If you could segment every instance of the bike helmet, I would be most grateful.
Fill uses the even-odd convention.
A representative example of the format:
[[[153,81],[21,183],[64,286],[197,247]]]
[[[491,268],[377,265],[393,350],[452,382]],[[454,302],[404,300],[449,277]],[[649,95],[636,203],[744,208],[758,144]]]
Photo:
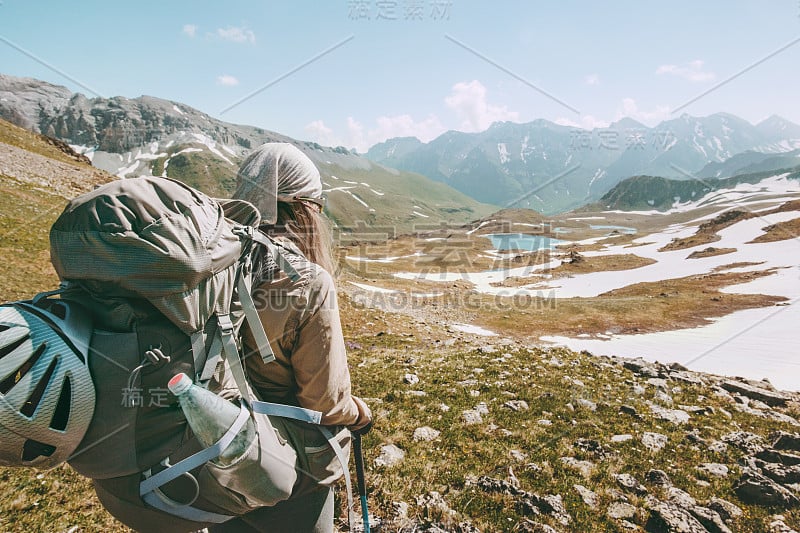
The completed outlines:
[[[95,392],[89,369],[88,355],[92,329],[91,322],[84,310],[75,304],[60,300],[45,300],[36,306],[31,302],[17,302],[0,305],[0,466],[28,466],[40,468],[52,468],[65,461],[77,448],[87,431],[95,409]]]

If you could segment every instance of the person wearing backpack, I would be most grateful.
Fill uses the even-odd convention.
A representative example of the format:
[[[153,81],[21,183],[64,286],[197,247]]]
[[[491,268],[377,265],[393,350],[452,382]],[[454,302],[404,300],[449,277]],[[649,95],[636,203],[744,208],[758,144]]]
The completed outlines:
[[[364,433],[370,429],[372,417],[369,407],[351,392],[351,383],[334,282],[330,232],[323,214],[322,185],[319,170],[302,151],[289,143],[267,143],[254,150],[241,165],[237,177],[237,190],[233,197],[253,204],[262,214],[262,229],[294,253],[286,256],[300,276],[296,282],[281,272],[270,254],[262,254],[260,269],[254,278],[263,280],[252,290],[259,316],[275,353],[276,361],[266,363],[256,355],[254,339],[249,330],[244,330],[245,367],[254,392],[264,401],[293,405],[322,412],[321,424],[328,427],[345,450],[349,451],[350,431]],[[288,419],[275,428],[297,448],[303,471],[290,498],[272,507],[260,508],[239,518],[211,528],[212,532],[242,531],[333,532],[333,483],[343,476],[343,465],[317,429]]]

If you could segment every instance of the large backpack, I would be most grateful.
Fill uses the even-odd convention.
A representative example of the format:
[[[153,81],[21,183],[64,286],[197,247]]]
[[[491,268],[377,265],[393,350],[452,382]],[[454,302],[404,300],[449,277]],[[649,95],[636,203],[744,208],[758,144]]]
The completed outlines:
[[[109,510],[131,526],[137,522],[130,515],[161,513],[170,530],[194,530],[210,523],[220,523],[249,510],[246,499],[235,491],[228,506],[217,491],[205,495],[203,481],[208,478],[209,460],[219,455],[250,416],[264,433],[276,433],[291,441],[291,432],[281,419],[291,419],[300,424],[319,424],[321,413],[300,408],[257,401],[245,377],[243,357],[261,357],[266,363],[275,359],[250,294],[255,274],[262,271],[257,261],[267,253],[291,277],[299,275],[292,266],[292,251],[257,231],[260,217],[254,206],[242,201],[217,201],[181,183],[167,178],[145,177],[113,181],[71,201],[50,229],[51,260],[62,282],[60,301],[76,303],[88,310],[95,324],[90,345],[89,365],[96,392],[95,412],[85,437],[67,462],[80,473],[93,479],[99,496]],[[170,378],[181,371],[194,378],[195,382],[227,398],[241,397],[242,415],[221,440],[205,450],[192,437],[180,408],[165,386]],[[323,426],[318,426],[338,456],[350,493],[347,457],[335,436]],[[246,321],[257,344],[256,354],[240,354],[239,330]],[[187,502],[168,497],[166,488],[188,482],[195,495]],[[213,486],[223,492],[239,482],[229,477]],[[40,304],[51,296],[49,292],[36,298]],[[264,477],[250,471],[247,477]]]

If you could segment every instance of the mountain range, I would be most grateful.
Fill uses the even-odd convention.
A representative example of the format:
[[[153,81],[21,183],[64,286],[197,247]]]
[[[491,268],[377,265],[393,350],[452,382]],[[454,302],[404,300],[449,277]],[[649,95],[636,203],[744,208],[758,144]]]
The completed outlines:
[[[252,126],[231,124],[214,118],[185,104],[149,96],[137,97],[90,98],[63,87],[35,79],[14,77],[0,74],[0,118],[29,130],[66,142],[78,153],[87,156],[95,166],[121,178],[143,175],[162,175],[181,180],[214,196],[229,196],[234,192],[237,168],[250,150],[265,142],[288,142],[296,145],[313,160],[321,172],[324,192],[328,198],[327,213],[340,228],[368,225],[388,227],[387,231],[406,232],[435,220],[462,224],[488,214],[497,208],[477,201],[444,184],[410,172],[386,167],[359,156],[342,147],[324,147],[312,142],[299,141],[278,133]]]
[[[775,115],[755,125],[730,114],[720,113],[705,117],[682,116],[651,127],[626,117],[606,127],[589,130],[561,125],[541,119],[526,123],[498,122],[479,134],[450,131],[425,144],[414,137],[394,138],[374,146],[363,156],[342,147],[325,147],[261,128],[224,122],[182,103],[149,96],[92,98],[44,81],[0,75],[0,117],[26,129],[64,141],[98,167],[122,178],[150,174],[174,177],[218,197],[232,194],[238,165],[252,148],[270,141],[291,142],[308,154],[320,169],[329,200],[328,213],[339,226],[368,225],[391,226],[402,232],[437,220],[460,224],[481,218],[500,207],[527,208],[551,215],[598,201],[625,178],[644,175],[683,180],[717,178],[795,167],[800,163],[800,126]],[[656,182],[648,182],[648,196]]]
[[[685,114],[651,128],[629,118],[624,118],[604,128],[589,130],[559,125],[542,119],[524,124],[500,121],[481,133],[448,132],[427,143],[408,137],[391,139],[371,147],[365,156],[384,165],[419,173],[443,182],[472,197],[488,203],[510,207],[525,207],[549,214],[566,211],[598,199],[623,179],[638,175],[648,175],[679,179],[732,176],[736,171],[752,171],[791,166],[790,161],[767,161],[779,155],[800,148],[800,126],[775,115],[756,125],[730,114],[720,113],[705,117],[694,117]]]

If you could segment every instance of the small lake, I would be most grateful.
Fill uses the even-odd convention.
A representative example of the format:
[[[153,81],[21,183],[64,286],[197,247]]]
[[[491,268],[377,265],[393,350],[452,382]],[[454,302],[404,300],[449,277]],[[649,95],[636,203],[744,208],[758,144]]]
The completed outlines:
[[[621,233],[628,234],[636,234],[637,230],[634,228],[622,226],[610,225],[590,225],[591,229],[600,229],[615,230]]]
[[[526,251],[548,250],[552,249],[561,244],[568,242],[560,239],[551,238],[546,236],[517,233],[500,233],[496,234],[487,234],[482,236],[491,240],[493,247],[499,251],[519,250]]]

